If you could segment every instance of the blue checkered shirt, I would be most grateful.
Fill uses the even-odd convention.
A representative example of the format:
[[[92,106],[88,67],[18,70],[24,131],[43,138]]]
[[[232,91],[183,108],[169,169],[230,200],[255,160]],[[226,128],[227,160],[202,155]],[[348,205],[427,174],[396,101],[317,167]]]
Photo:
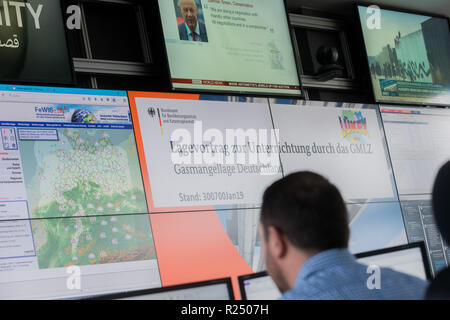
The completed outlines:
[[[284,293],[281,299],[286,300],[381,300],[415,300],[424,298],[427,282],[423,280],[398,272],[388,268],[381,268],[380,277],[381,289],[369,289],[367,284],[368,280],[372,273],[367,273],[367,266],[357,262],[353,255],[346,249],[332,249],[317,254],[306,261],[299,271],[295,285],[293,289]]]

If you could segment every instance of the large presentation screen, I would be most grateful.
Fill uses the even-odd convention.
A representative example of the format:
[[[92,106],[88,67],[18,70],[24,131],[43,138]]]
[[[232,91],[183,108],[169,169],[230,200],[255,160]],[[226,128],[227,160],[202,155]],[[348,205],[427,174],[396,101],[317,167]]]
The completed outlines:
[[[173,89],[181,89],[276,94],[301,95],[300,86],[286,12],[283,0],[245,0],[235,1],[189,0],[159,0],[159,6]]]
[[[449,24],[447,18],[441,18],[362,6],[358,7],[375,98],[379,102],[426,104],[448,104],[450,97],[450,36]]]
[[[299,171],[311,171],[321,174],[338,187],[347,205],[348,218],[351,231],[349,248],[352,253],[357,253],[405,244],[407,240],[401,209],[398,199],[380,116],[376,106],[371,105],[275,99],[271,99],[270,103],[275,127],[279,132],[278,146],[284,175]]]
[[[151,212],[172,211],[192,211],[196,207],[202,207],[207,210],[221,206],[235,206],[247,208],[257,207],[261,204],[263,191],[273,182],[282,177],[278,154],[275,148],[276,138],[272,123],[267,99],[241,98],[197,95],[129,92],[130,102],[149,207]]]
[[[339,188],[346,202],[356,202],[367,201],[374,202],[397,201],[397,196],[380,117],[376,106],[338,103],[272,99],[270,103],[275,127],[279,132],[279,151],[284,174],[302,170],[311,170],[325,176]]]
[[[79,89],[33,87],[2,85],[0,89],[0,238],[0,298],[69,298],[117,291],[127,289],[139,289],[161,285],[160,278],[130,113],[126,92]]]

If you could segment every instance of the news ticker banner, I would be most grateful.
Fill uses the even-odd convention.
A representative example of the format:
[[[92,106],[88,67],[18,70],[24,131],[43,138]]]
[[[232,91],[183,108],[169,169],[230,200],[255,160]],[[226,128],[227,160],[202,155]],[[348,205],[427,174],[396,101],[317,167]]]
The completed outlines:
[[[213,90],[222,91],[273,93],[300,95],[300,87],[287,17],[283,0],[242,0],[238,2],[203,0],[187,1],[180,5],[178,0],[159,1],[159,6],[173,87],[180,89]],[[189,15],[187,24],[182,13],[183,7],[195,7],[195,18]],[[188,34],[195,24],[197,36],[196,41]]]

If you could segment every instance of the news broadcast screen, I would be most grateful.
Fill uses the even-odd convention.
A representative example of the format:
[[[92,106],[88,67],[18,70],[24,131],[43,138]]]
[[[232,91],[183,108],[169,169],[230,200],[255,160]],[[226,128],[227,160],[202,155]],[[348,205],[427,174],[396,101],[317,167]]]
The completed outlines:
[[[229,1],[207,0],[159,0],[159,6],[173,89],[269,94],[280,95],[300,95],[301,91],[288,23],[287,16],[283,0],[251,0]]]
[[[358,6],[359,13],[366,49],[373,88],[376,101],[381,102],[425,104],[433,104],[437,105],[448,104],[450,97],[450,46],[450,34],[448,20],[444,18],[434,17],[382,9],[375,7]]]

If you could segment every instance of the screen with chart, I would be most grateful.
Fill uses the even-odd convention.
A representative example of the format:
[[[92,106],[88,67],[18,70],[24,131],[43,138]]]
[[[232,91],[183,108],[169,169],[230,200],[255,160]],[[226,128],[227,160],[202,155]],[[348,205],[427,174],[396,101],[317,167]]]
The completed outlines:
[[[173,89],[220,91],[296,95],[301,94],[297,70],[287,16],[283,0],[242,0],[238,2],[197,0],[159,0],[159,6]]]
[[[448,19],[388,10],[363,6],[358,6],[359,13],[365,44],[374,94],[377,102],[397,102],[421,104],[448,104],[450,96],[450,62],[448,58],[450,54],[450,32]]]
[[[0,247],[0,298],[62,298],[118,290],[124,287],[160,286],[160,281],[153,239],[126,92],[59,88],[0,85],[0,127],[1,133],[0,156],[0,236],[3,241]],[[83,286],[73,291],[68,284],[68,267],[78,267],[72,270],[77,275],[79,270],[83,275]]]

